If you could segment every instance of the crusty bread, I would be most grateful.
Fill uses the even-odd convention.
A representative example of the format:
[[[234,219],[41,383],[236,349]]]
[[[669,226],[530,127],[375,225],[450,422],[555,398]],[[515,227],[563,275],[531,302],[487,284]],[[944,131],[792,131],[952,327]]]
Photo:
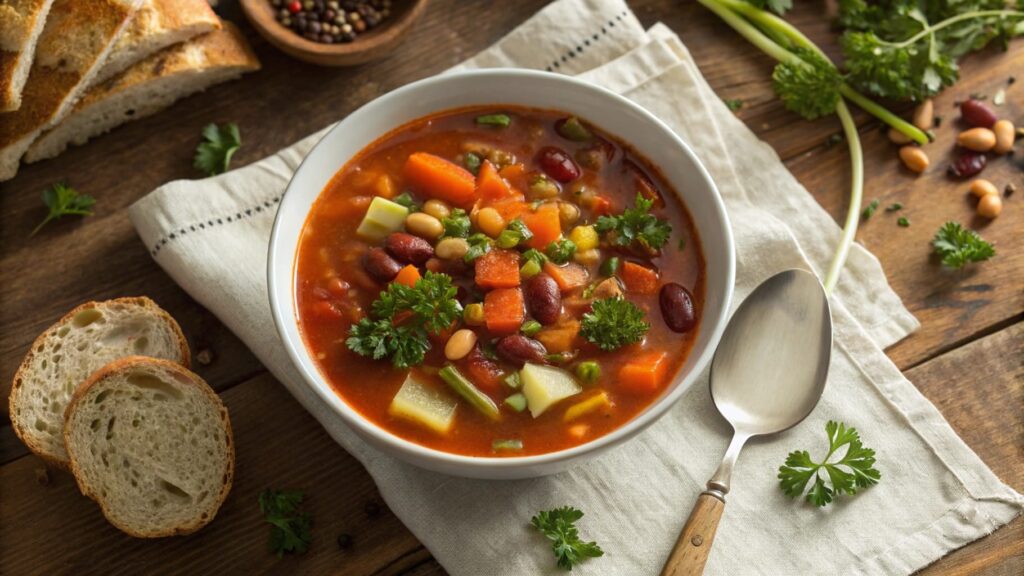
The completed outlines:
[[[116,359],[140,354],[170,359],[185,366],[189,365],[189,348],[180,328],[173,318],[147,297],[117,299],[103,302],[89,302],[77,307],[37,338],[15,375],[9,401],[9,411],[13,429],[30,450],[56,465],[66,467],[68,460],[63,437],[64,411],[75,389],[99,368]]]
[[[0,0],[0,112],[16,110],[20,107],[22,90],[29,74],[33,60],[38,37],[42,31],[53,0]]]
[[[22,104],[18,110],[0,114],[0,182],[9,179],[16,174],[21,157],[40,133],[62,119],[101,67],[114,43],[142,0],[55,0],[36,47],[35,59],[22,93]]]
[[[121,74],[89,90],[65,120],[39,138],[31,147],[25,157],[26,162],[33,162],[58,155],[71,143],[80,144],[123,123],[158,112],[182,97],[257,69],[261,66],[241,34],[231,23],[224,23],[222,29],[166,49],[136,64]]]
[[[189,40],[199,35],[211,32],[221,27],[220,20],[210,7],[206,0],[145,0],[114,46],[105,62],[89,87],[97,85],[127,69],[132,65],[169,46]]]
[[[121,530],[135,537],[160,537],[194,532],[212,520],[230,490],[234,468],[234,448],[228,412],[218,397],[200,377],[174,362],[146,357],[129,357],[114,362],[99,370],[75,392],[65,416],[64,437],[71,459],[71,469],[82,493],[98,502],[108,521]]]

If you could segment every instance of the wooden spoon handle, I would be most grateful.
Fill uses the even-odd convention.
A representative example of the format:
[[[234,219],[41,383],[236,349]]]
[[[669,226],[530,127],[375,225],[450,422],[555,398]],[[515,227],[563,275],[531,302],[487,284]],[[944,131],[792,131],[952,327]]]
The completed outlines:
[[[687,521],[682,530],[674,548],[662,571],[660,576],[697,576],[702,575],[718,525],[724,509],[724,500],[707,493],[701,493]]]

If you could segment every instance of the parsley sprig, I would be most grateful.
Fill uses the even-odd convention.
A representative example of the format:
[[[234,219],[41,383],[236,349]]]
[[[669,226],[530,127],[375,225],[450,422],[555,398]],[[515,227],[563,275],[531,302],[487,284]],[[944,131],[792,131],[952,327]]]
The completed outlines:
[[[637,193],[634,207],[625,209],[622,214],[614,216],[600,216],[596,222],[596,230],[602,234],[610,234],[611,243],[624,247],[638,247],[646,251],[658,251],[667,241],[672,231],[670,223],[666,220],[660,219],[650,214],[650,210],[653,205],[653,200],[648,199]]]
[[[280,557],[287,553],[303,554],[308,550],[311,540],[311,519],[309,514],[299,512],[298,508],[305,497],[301,491],[278,490],[271,490],[267,489],[260,493],[258,498],[259,508],[265,519],[272,526],[269,543],[270,551]]]
[[[412,287],[392,282],[373,304],[371,317],[365,318],[351,327],[346,343],[349,349],[358,354],[376,359],[389,358],[396,368],[403,369],[420,364],[431,346],[428,336],[440,334],[459,318],[463,308],[456,299],[457,290],[448,275],[429,272]]]
[[[789,454],[784,465],[780,467],[778,476],[783,491],[790,497],[800,497],[804,492],[809,482],[814,481],[806,495],[806,500],[819,507],[829,504],[837,495],[845,493],[851,495],[857,494],[858,490],[876,484],[880,478],[880,472],[874,468],[875,460],[875,452],[863,446],[856,429],[830,420],[825,426],[830,445],[828,453],[820,462],[814,462],[807,451],[794,451]],[[846,451],[842,457],[830,463],[831,458],[839,453],[845,445]]]
[[[237,124],[229,123],[222,126],[211,123],[202,130],[203,141],[196,148],[193,165],[196,169],[208,176],[213,176],[225,172],[229,169],[231,158],[241,145],[240,134]]]
[[[984,240],[976,232],[962,227],[959,223],[950,221],[945,223],[937,232],[932,242],[934,250],[942,259],[943,264],[952,268],[960,268],[970,262],[978,262],[987,260],[996,254],[995,250],[992,244]]]
[[[604,552],[596,542],[585,542],[580,539],[575,523],[584,516],[583,512],[570,506],[566,506],[547,511],[541,511],[531,519],[531,524],[552,542],[552,547],[558,566],[566,570],[570,570],[585,559],[602,556]]]
[[[611,298],[597,300],[592,303],[592,310],[584,315],[581,324],[581,334],[589,341],[603,350],[610,351],[626,345],[641,342],[651,325],[646,321],[644,312],[634,304],[621,296]]]
[[[65,183],[59,182],[42,191],[42,200],[48,209],[48,213],[44,220],[33,229],[29,236],[32,237],[48,223],[67,215],[73,215],[88,216],[93,214],[91,209],[95,203],[95,199],[91,196],[79,193]]]

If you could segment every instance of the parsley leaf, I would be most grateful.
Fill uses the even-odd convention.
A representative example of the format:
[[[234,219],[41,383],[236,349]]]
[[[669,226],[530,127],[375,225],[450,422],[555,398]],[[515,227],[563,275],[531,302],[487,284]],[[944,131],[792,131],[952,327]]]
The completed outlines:
[[[625,209],[622,214],[615,216],[602,216],[598,218],[595,227],[599,233],[612,235],[612,244],[625,247],[637,246],[646,251],[658,251],[667,241],[672,231],[672,227],[667,220],[661,220],[649,213],[654,201],[643,197],[638,192],[635,202],[635,207]]]
[[[238,150],[241,144],[239,129],[235,123],[228,123],[222,126],[211,123],[202,130],[203,141],[196,149],[193,164],[195,168],[208,176],[213,176],[228,171],[232,155]]]
[[[723,99],[723,101],[729,110],[735,112],[739,110],[743,107],[744,103],[743,99]]]
[[[490,251],[492,242],[489,237],[482,233],[476,233],[469,237],[467,241],[469,245],[469,249],[463,257],[464,262],[468,264],[473,262],[480,257]]]
[[[867,220],[872,217],[875,212],[878,208],[880,204],[880,200],[875,199],[867,205],[864,209],[861,215],[862,219]]]
[[[616,349],[628,344],[641,342],[651,325],[646,321],[644,312],[634,304],[620,296],[610,298],[597,300],[592,303],[592,310],[584,315],[581,324],[581,334],[589,341],[603,350],[608,351]]]
[[[373,304],[371,317],[365,318],[351,327],[346,343],[347,347],[357,354],[375,359],[389,358],[396,368],[405,369],[421,363],[430,347],[429,334],[438,335],[461,316],[462,308],[456,298],[456,290],[449,276],[427,271],[424,277],[417,281],[414,288],[392,282]]]
[[[260,493],[258,499],[259,508],[265,519],[272,526],[269,541],[270,551],[280,557],[287,553],[303,554],[308,550],[311,540],[311,519],[309,514],[298,512],[297,508],[302,502],[304,497],[301,491],[273,490],[268,489]]]
[[[552,542],[552,548],[556,558],[558,566],[566,570],[570,570],[585,559],[602,556],[604,552],[596,542],[584,542],[579,537],[575,523],[585,515],[581,510],[568,506],[546,511],[541,511],[531,519],[531,524]]]
[[[455,208],[446,216],[441,219],[442,224],[444,228],[444,237],[464,238],[468,237],[471,227],[471,221],[465,210],[460,208]]]
[[[806,500],[817,506],[824,506],[833,501],[836,495],[843,494],[855,495],[858,490],[876,484],[880,478],[880,472],[874,468],[875,454],[873,450],[863,447],[858,433],[854,427],[847,428],[845,424],[830,421],[825,425],[831,448],[821,462],[814,462],[807,451],[794,451],[789,454],[784,465],[780,467],[778,476],[782,490],[790,497],[798,497],[803,494],[809,482],[814,481],[806,495]],[[833,463],[828,460],[844,446],[847,447],[845,454]]]
[[[95,203],[95,199],[91,196],[79,193],[65,183],[59,182],[42,191],[42,199],[48,210],[48,214],[42,222],[34,228],[29,237],[33,236],[49,222],[60,218],[66,215],[73,215],[88,216],[93,214],[91,209]]]
[[[993,245],[981,238],[976,232],[964,228],[958,223],[950,221],[945,223],[937,232],[932,242],[934,250],[942,259],[943,264],[952,268],[960,268],[969,262],[978,262],[987,260],[996,254]]]
[[[545,252],[548,258],[557,264],[563,264],[571,260],[576,251],[576,247],[575,243],[568,239],[563,238],[552,242],[548,245]]]
[[[834,113],[840,98],[839,88],[842,83],[842,77],[837,68],[813,51],[801,48],[795,48],[791,51],[800,57],[803,62],[783,62],[776,65],[772,75],[774,89],[787,109],[797,113],[810,120]]]

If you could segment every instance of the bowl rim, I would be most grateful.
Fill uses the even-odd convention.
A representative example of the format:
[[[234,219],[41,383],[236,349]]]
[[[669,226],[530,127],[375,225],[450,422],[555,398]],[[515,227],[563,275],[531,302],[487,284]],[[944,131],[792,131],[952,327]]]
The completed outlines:
[[[699,377],[708,366],[726,326],[731,306],[735,282],[735,246],[730,222],[719,190],[705,167],[691,147],[665,123],[648,110],[626,98],[602,87],[570,76],[536,70],[512,68],[488,68],[435,75],[403,86],[372,100],[349,114],[329,130],[306,154],[293,174],[281,198],[268,246],[267,275],[269,299],[275,326],[290,360],[303,377],[303,383],[314,391],[348,427],[372,444],[384,444],[396,450],[412,462],[432,461],[444,464],[446,468],[495,469],[515,469],[548,465],[574,459],[612,447],[632,437],[661,418],[690,387],[686,383]],[[275,273],[281,264],[275,254],[280,248],[284,207],[296,182],[303,171],[308,169],[308,161],[333,132],[345,130],[360,117],[389,106],[410,93],[472,75],[486,81],[505,81],[521,79],[561,82],[569,89],[590,91],[612,100],[615,105],[627,107],[666,134],[696,166],[698,174],[710,191],[711,208],[723,226],[725,282],[721,308],[715,318],[702,317],[701,326],[713,327],[707,344],[688,371],[680,370],[673,380],[673,388],[631,419],[608,433],[573,447],[535,455],[491,457],[456,454],[415,443],[385,429],[361,414],[336,393],[316,367],[299,329],[294,307],[295,295],[294,283],[296,244],[288,250],[287,300],[278,299],[282,286]],[[293,342],[286,330],[287,323],[295,324],[299,342]],[[457,105],[447,108],[439,108],[432,113],[461,108]],[[367,145],[386,135],[386,131],[373,137]],[[347,157],[340,164],[338,170],[344,167],[353,157]],[[644,151],[627,141],[642,156]],[[309,210],[304,210],[304,219],[308,218]],[[694,222],[699,233],[701,224]],[[389,128],[395,130],[405,123]],[[557,102],[550,109],[558,109]]]

